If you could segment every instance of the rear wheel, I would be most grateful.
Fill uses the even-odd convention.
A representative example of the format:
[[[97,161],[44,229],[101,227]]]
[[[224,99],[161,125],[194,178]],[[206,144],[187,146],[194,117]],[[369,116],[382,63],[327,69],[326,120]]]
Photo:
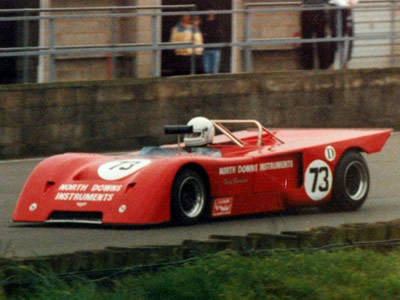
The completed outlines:
[[[189,169],[184,169],[179,172],[174,181],[172,189],[171,212],[173,222],[183,224],[193,224],[206,217],[208,210],[209,199],[207,186],[204,180],[196,171]]]
[[[345,152],[335,169],[332,198],[329,202],[321,206],[321,209],[332,211],[351,211],[359,209],[362,206],[366,199],[369,191],[370,182],[369,173],[366,161],[360,153],[355,151]]]

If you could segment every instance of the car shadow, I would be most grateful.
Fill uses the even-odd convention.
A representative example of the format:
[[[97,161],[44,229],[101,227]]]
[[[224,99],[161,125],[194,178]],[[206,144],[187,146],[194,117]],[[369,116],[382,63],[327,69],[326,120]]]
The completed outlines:
[[[299,215],[309,215],[320,214],[321,211],[315,208],[303,208],[299,209],[276,212],[259,213],[246,215],[234,216],[228,216],[211,219],[202,220],[194,224],[188,225],[175,224],[170,222],[155,224],[131,225],[133,224],[99,224],[77,223],[26,223],[22,222],[15,223],[11,222],[8,227],[21,228],[52,228],[63,229],[61,228],[70,229],[91,229],[114,230],[146,230],[167,228],[180,227],[184,226],[187,227],[191,227],[206,224],[218,224],[242,220],[253,220],[265,218],[289,217]]]

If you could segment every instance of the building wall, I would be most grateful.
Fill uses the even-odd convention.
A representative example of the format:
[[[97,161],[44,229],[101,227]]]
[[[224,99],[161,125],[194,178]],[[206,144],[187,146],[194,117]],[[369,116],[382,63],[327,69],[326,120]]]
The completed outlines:
[[[371,69],[365,70],[313,72],[296,72],[220,75],[213,76],[175,77],[155,79],[31,85],[0,86],[0,158],[4,158],[54,154],[69,151],[88,151],[92,152],[132,150],[145,145],[155,145],[174,142],[176,138],[163,135],[163,125],[168,124],[186,124],[192,117],[200,115],[215,119],[256,119],[269,128],[296,127],[393,127],[399,130],[400,108],[398,101],[400,94],[400,69]]]
[[[118,43],[129,43],[148,44],[152,42],[152,24],[151,17],[143,17],[116,18],[114,42],[111,37],[111,22],[109,18],[75,19],[55,20],[56,35],[55,44],[58,46],[107,44]],[[131,53],[123,52],[116,54],[116,68],[111,71],[111,60],[109,54],[81,54],[56,56],[56,81],[91,80],[100,80],[109,79],[113,74],[113,78],[146,78],[152,76],[153,60],[152,53],[148,51]],[[293,37],[299,29],[296,27],[297,15],[293,13],[272,13],[267,19],[264,14],[258,14],[252,15],[252,38]],[[41,0],[41,8],[50,8],[93,7],[120,6],[156,6],[161,5],[161,0],[90,0],[86,1],[72,0],[57,1],[53,0]],[[271,66],[270,62],[293,60],[293,56],[296,51],[295,46],[291,45],[283,47],[255,48],[255,71],[269,70],[263,66]],[[235,14],[232,20],[233,41],[244,41],[243,30],[244,23],[242,14]],[[234,48],[232,55],[232,72],[243,72],[243,62],[242,48]],[[39,67],[39,82],[47,82],[49,78],[49,57],[41,57]],[[49,26],[48,21],[42,21],[40,31],[40,45],[45,46],[49,45]],[[241,10],[247,2],[258,2],[246,0],[234,0],[232,8]],[[294,69],[298,67],[295,62],[290,64],[279,65],[277,70],[288,69]],[[136,12],[156,12],[156,10],[145,9]],[[159,17],[157,25],[161,34],[161,20]],[[277,55],[276,49],[286,50]],[[59,12],[51,14],[65,14]],[[158,40],[161,40],[161,36],[157,36]]]
[[[103,17],[96,18],[78,19],[59,19],[55,20],[55,45],[60,46],[79,46],[110,45],[114,43],[131,43],[135,42],[135,35],[136,31],[129,18],[125,19],[116,18],[113,26],[111,18]],[[87,80],[102,80],[111,78],[111,54],[107,53],[81,53],[83,54],[63,55],[56,56],[56,81],[62,81]],[[57,1],[51,0],[41,0],[41,8],[109,7],[132,5],[126,0],[88,0],[84,1],[74,0]],[[49,79],[49,57],[42,57],[40,67],[40,77],[39,82],[47,82]],[[49,22],[46,20],[42,20],[40,32],[42,46],[49,46]],[[121,61],[126,61],[127,56],[126,53],[118,53],[116,56],[117,66],[121,65]],[[95,11],[90,12],[69,12],[66,14],[101,14],[107,12]],[[121,70],[117,67],[114,71],[114,75],[118,77],[119,73],[125,74],[127,70]],[[65,12],[48,12],[41,15],[65,15]],[[129,30],[132,26],[134,30]],[[133,3],[136,1],[129,1]]]
[[[356,41],[353,54],[353,59],[349,62],[349,67],[354,68],[365,68],[380,67],[399,66],[400,64],[399,56],[400,52],[399,39],[397,38],[393,40],[380,38],[377,40],[362,40]],[[389,33],[394,30],[397,37],[400,30],[400,23],[397,21],[400,16],[400,12],[397,1],[389,1],[380,4],[386,8],[372,10],[358,9],[354,9],[355,33],[357,35],[374,34],[379,35],[383,33],[389,34]],[[371,2],[370,5],[376,5],[380,2]],[[389,7],[390,3],[397,6],[394,8]]]
[[[136,54],[136,59],[134,67],[134,77],[139,78],[147,78],[152,76],[152,53],[148,51],[146,52],[140,52]],[[152,21],[151,17],[140,17],[135,20],[136,24],[136,28],[135,32],[136,36],[135,43],[152,43]],[[161,6],[161,0],[137,0],[136,3],[137,6]],[[159,30],[158,40],[161,41],[161,19],[157,17],[157,25]],[[141,12],[151,13],[158,12],[158,10],[150,10],[146,9]]]

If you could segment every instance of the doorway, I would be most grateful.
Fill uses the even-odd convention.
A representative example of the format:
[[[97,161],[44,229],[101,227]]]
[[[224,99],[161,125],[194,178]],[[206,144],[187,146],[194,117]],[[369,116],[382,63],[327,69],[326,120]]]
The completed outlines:
[[[162,5],[183,5],[192,4],[196,5],[196,11],[215,10],[232,10],[232,0],[162,0]],[[174,75],[174,50],[162,50],[162,68],[161,72],[162,76],[169,76]],[[164,16],[162,20],[162,42],[168,42],[170,39],[170,33],[172,28],[178,23],[180,16]],[[229,14],[218,15],[219,23],[222,28],[222,32],[223,42],[230,42],[232,38],[231,33],[232,16]],[[221,59],[220,72],[225,73],[229,73],[231,68],[230,64],[231,52],[231,47],[226,48],[222,48]]]

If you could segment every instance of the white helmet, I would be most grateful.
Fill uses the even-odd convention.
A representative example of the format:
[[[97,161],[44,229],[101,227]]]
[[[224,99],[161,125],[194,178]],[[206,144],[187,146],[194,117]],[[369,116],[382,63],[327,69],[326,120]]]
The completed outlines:
[[[186,124],[189,126],[193,126],[193,133],[185,135],[184,139],[184,143],[189,147],[198,146],[203,146],[212,143],[215,134],[215,130],[213,125],[211,121],[206,118],[202,117],[196,117],[192,119]]]

